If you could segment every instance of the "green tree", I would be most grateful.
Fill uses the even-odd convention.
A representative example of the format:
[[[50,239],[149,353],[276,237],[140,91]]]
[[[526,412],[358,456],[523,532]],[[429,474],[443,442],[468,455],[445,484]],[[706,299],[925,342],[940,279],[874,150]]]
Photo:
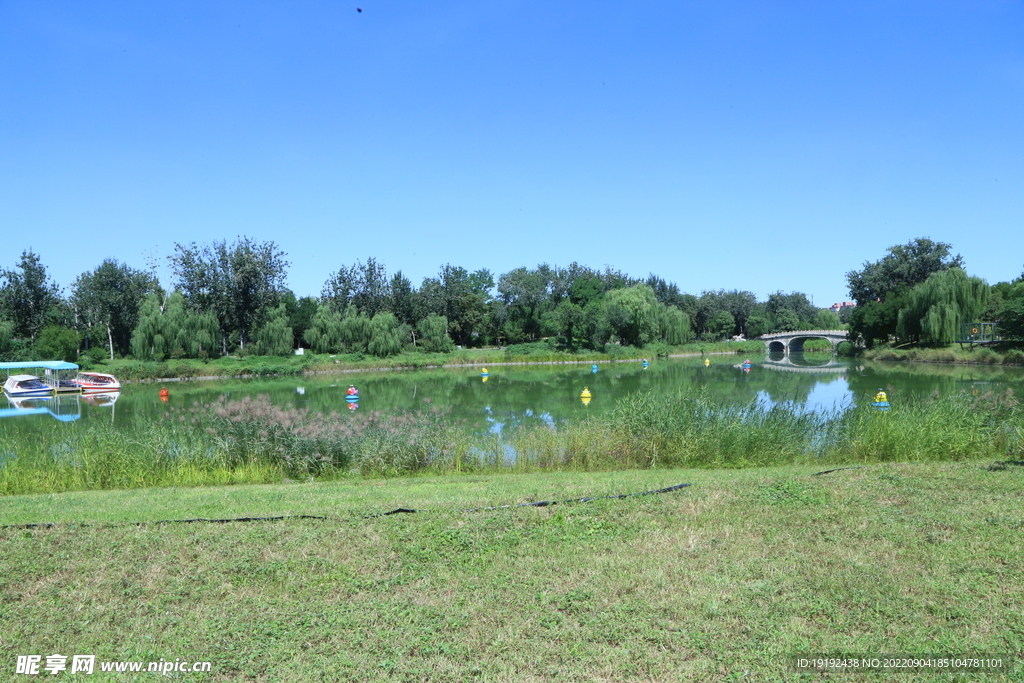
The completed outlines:
[[[144,298],[140,307],[138,324],[133,332],[130,346],[133,357],[145,360],[185,357],[205,359],[216,355],[221,337],[218,321],[212,311],[195,311],[188,308],[181,292],[175,291],[165,297],[156,292],[151,293]]]
[[[991,292],[987,283],[983,279],[968,276],[959,266],[936,272],[911,290],[905,304],[898,313],[897,336],[908,341],[929,344],[945,344],[960,338],[961,324],[973,321],[984,310]]]
[[[285,305],[288,315],[288,326],[292,328],[293,336],[292,346],[297,349],[302,346],[305,332],[311,325],[318,308],[317,300],[313,297],[303,297],[296,299],[294,293],[287,291],[282,294],[282,301]]]
[[[20,260],[14,269],[0,271],[0,317],[13,323],[13,333],[15,337],[28,338],[34,342],[37,334],[47,323],[51,309],[61,304],[60,290],[50,279],[38,255],[30,249],[23,252]]]
[[[771,323],[766,313],[760,310],[755,310],[748,319],[746,325],[746,338],[752,339],[771,332]]]
[[[342,349],[342,319],[340,314],[325,303],[319,306],[310,326],[305,332],[304,339],[316,353],[335,353]]]
[[[658,316],[659,320],[659,337],[661,341],[674,346],[685,344],[693,339],[693,333],[689,318],[684,312],[674,306],[668,306],[659,302]]]
[[[1024,341],[1024,282],[1017,282],[1006,294],[1006,299],[999,315],[999,333],[1004,338],[1010,340]]]
[[[606,293],[605,300],[608,320],[614,333],[624,345],[641,346],[654,338],[657,331],[657,315],[658,303],[653,290],[649,286],[643,284],[621,289],[615,289]]]
[[[158,289],[158,285],[152,275],[144,271],[133,269],[112,259],[106,259],[95,270],[81,274],[71,286],[71,304],[76,312],[80,327],[87,328],[98,326],[104,328],[110,360],[115,358],[115,350],[123,355],[129,352],[132,333],[139,321],[139,313],[142,302],[147,294]]]
[[[878,341],[884,342],[896,334],[899,312],[906,302],[909,291],[906,289],[888,293],[886,300],[855,306],[850,315],[848,336],[851,341],[856,343],[861,339],[869,349]]]
[[[56,359],[72,362],[76,360],[81,339],[77,332],[69,328],[51,325],[40,330],[35,343],[35,349],[38,354],[47,360]]]
[[[732,330],[727,332],[727,337],[739,334],[747,334],[746,328],[748,319],[755,309],[757,302],[756,295],[750,291],[730,290],[721,293],[721,302],[725,310],[733,316],[734,326]]]
[[[551,314],[553,318],[553,325],[566,340],[566,345],[571,349],[575,349],[575,333],[584,320],[584,312],[582,307],[568,299],[563,299]]]
[[[411,281],[399,271],[392,276],[389,286],[391,300],[389,308],[395,315],[399,322],[410,325],[416,323],[415,294]]]
[[[214,311],[221,330],[223,353],[227,353],[227,339],[235,334],[242,349],[250,338],[251,331],[261,323],[266,313],[277,306],[285,289],[284,283],[289,262],[284,259],[286,255],[271,241],[261,243],[246,237],[242,237],[235,243],[229,246],[226,241],[214,242],[210,245],[199,246],[194,242],[187,246],[175,243],[175,253],[169,257],[175,277],[174,286],[184,294],[191,308],[197,311]]]
[[[341,320],[340,333],[342,348],[346,353],[366,353],[370,335],[369,325],[370,320],[355,307],[350,305],[346,310]]]
[[[708,324],[709,331],[721,338],[726,338],[730,336],[736,325],[734,316],[727,310],[720,310],[714,316]]]
[[[10,356],[14,348],[14,324],[9,321],[0,319],[0,361],[6,361],[13,360]]]
[[[765,309],[771,322],[771,331],[791,331],[803,329],[814,329],[819,310],[811,303],[806,295],[800,292],[792,292],[786,295],[780,291],[769,295],[765,305]]]
[[[439,275],[440,289],[444,305],[442,311],[448,321],[449,333],[457,344],[468,346],[473,344],[474,339],[485,326],[488,312],[489,292],[493,285],[493,279],[489,271],[483,268],[472,273],[463,268],[447,265],[442,266]]]
[[[426,352],[449,352],[454,349],[454,343],[447,332],[448,321],[445,317],[432,313],[420,321],[417,326],[420,335],[419,340],[420,347]]]
[[[160,294],[151,291],[141,302],[138,316],[139,320],[133,332],[130,346],[132,355],[139,360],[164,359],[166,352],[162,304]]]
[[[394,314],[390,312],[380,312],[371,319],[368,327],[369,337],[367,349],[370,354],[379,357],[387,357],[399,354],[403,349],[408,332],[406,327],[399,322]]]
[[[293,332],[289,324],[288,312],[285,304],[281,303],[268,315],[264,324],[257,329],[256,340],[257,353],[262,355],[287,356],[292,354]]]
[[[837,330],[842,329],[842,323],[838,314],[831,310],[827,309],[820,309],[813,324],[814,329],[827,330]]]
[[[512,324],[510,329],[517,330],[527,341],[533,341],[542,335],[541,318],[548,299],[550,280],[550,269],[545,263],[535,269],[517,268],[500,276],[497,288],[499,296],[508,310],[508,319]]]
[[[886,256],[875,262],[866,262],[861,270],[855,270],[847,273],[850,294],[859,306],[872,302],[883,301],[892,293],[911,288],[924,281],[933,273],[964,265],[961,255],[951,256],[951,245],[926,238],[917,238],[905,244],[889,247]]]

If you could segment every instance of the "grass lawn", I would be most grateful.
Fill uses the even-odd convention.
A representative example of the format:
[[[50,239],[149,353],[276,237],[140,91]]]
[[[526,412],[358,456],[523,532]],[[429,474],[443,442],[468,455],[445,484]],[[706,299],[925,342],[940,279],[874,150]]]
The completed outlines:
[[[34,680],[14,675],[16,655],[95,654],[98,660],[211,661],[211,673],[171,673],[171,680],[264,681],[1024,681],[1024,663],[1008,674],[904,672],[819,674],[790,671],[787,660],[798,653],[937,655],[1011,655],[1024,660],[1024,462],[884,464],[814,476],[808,467],[430,477],[233,487],[88,492],[0,497],[0,525],[57,522],[51,529],[0,528],[0,680]],[[471,507],[638,492],[688,482],[694,486],[670,493],[625,499],[465,512]],[[216,524],[156,524],[157,519],[320,514],[330,519]],[[88,681],[160,680],[154,676],[97,672]],[[366,518],[401,506],[422,512]]]

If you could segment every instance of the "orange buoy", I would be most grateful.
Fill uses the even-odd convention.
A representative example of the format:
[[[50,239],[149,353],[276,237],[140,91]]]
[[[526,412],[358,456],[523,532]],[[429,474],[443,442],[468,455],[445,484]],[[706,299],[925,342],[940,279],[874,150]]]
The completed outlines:
[[[169,396],[169,392],[166,388],[162,388],[159,393],[160,398],[168,398]]]

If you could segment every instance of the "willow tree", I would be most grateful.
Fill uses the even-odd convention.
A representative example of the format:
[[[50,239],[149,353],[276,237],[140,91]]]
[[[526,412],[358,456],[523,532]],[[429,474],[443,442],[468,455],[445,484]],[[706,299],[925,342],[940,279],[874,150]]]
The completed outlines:
[[[385,357],[400,354],[404,345],[404,338],[408,336],[407,332],[408,327],[399,323],[395,315],[389,312],[380,312],[373,316],[368,326],[369,338],[367,345],[367,349],[370,354],[379,357]]]
[[[950,343],[959,337],[962,324],[971,321],[986,308],[991,289],[982,278],[968,276],[960,267],[952,267],[946,270],[934,273],[910,291],[906,303],[899,311],[897,325],[897,336],[904,340],[935,344]]]
[[[682,345],[693,339],[692,329],[688,315],[675,306],[660,304],[657,311],[658,325],[658,334],[659,340],[674,346]]]
[[[220,342],[220,330],[217,319],[212,311],[193,311],[188,309],[183,295],[176,290],[163,300],[158,293],[151,293],[144,298],[140,306],[139,321],[133,332],[131,340],[131,352],[136,358],[161,360],[167,357],[183,357],[204,358],[215,356]]]
[[[319,306],[310,326],[305,332],[303,336],[305,340],[311,347],[315,353],[335,353],[341,348],[342,340],[342,334],[341,330],[342,322],[341,315],[332,309],[328,304],[324,303]]]
[[[257,330],[256,338],[258,353],[263,355],[286,356],[292,354],[293,331],[288,322],[288,314],[286,305],[282,303],[268,313],[266,322]]]

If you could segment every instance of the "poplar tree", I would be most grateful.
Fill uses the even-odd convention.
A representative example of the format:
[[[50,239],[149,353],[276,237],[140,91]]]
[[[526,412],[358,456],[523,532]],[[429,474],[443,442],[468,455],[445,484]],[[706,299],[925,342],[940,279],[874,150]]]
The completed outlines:
[[[14,269],[0,271],[0,316],[13,323],[13,334],[17,337],[27,337],[34,341],[37,334],[47,323],[47,313],[61,302],[58,286],[51,281],[39,256],[30,249],[23,252],[20,260]]]

